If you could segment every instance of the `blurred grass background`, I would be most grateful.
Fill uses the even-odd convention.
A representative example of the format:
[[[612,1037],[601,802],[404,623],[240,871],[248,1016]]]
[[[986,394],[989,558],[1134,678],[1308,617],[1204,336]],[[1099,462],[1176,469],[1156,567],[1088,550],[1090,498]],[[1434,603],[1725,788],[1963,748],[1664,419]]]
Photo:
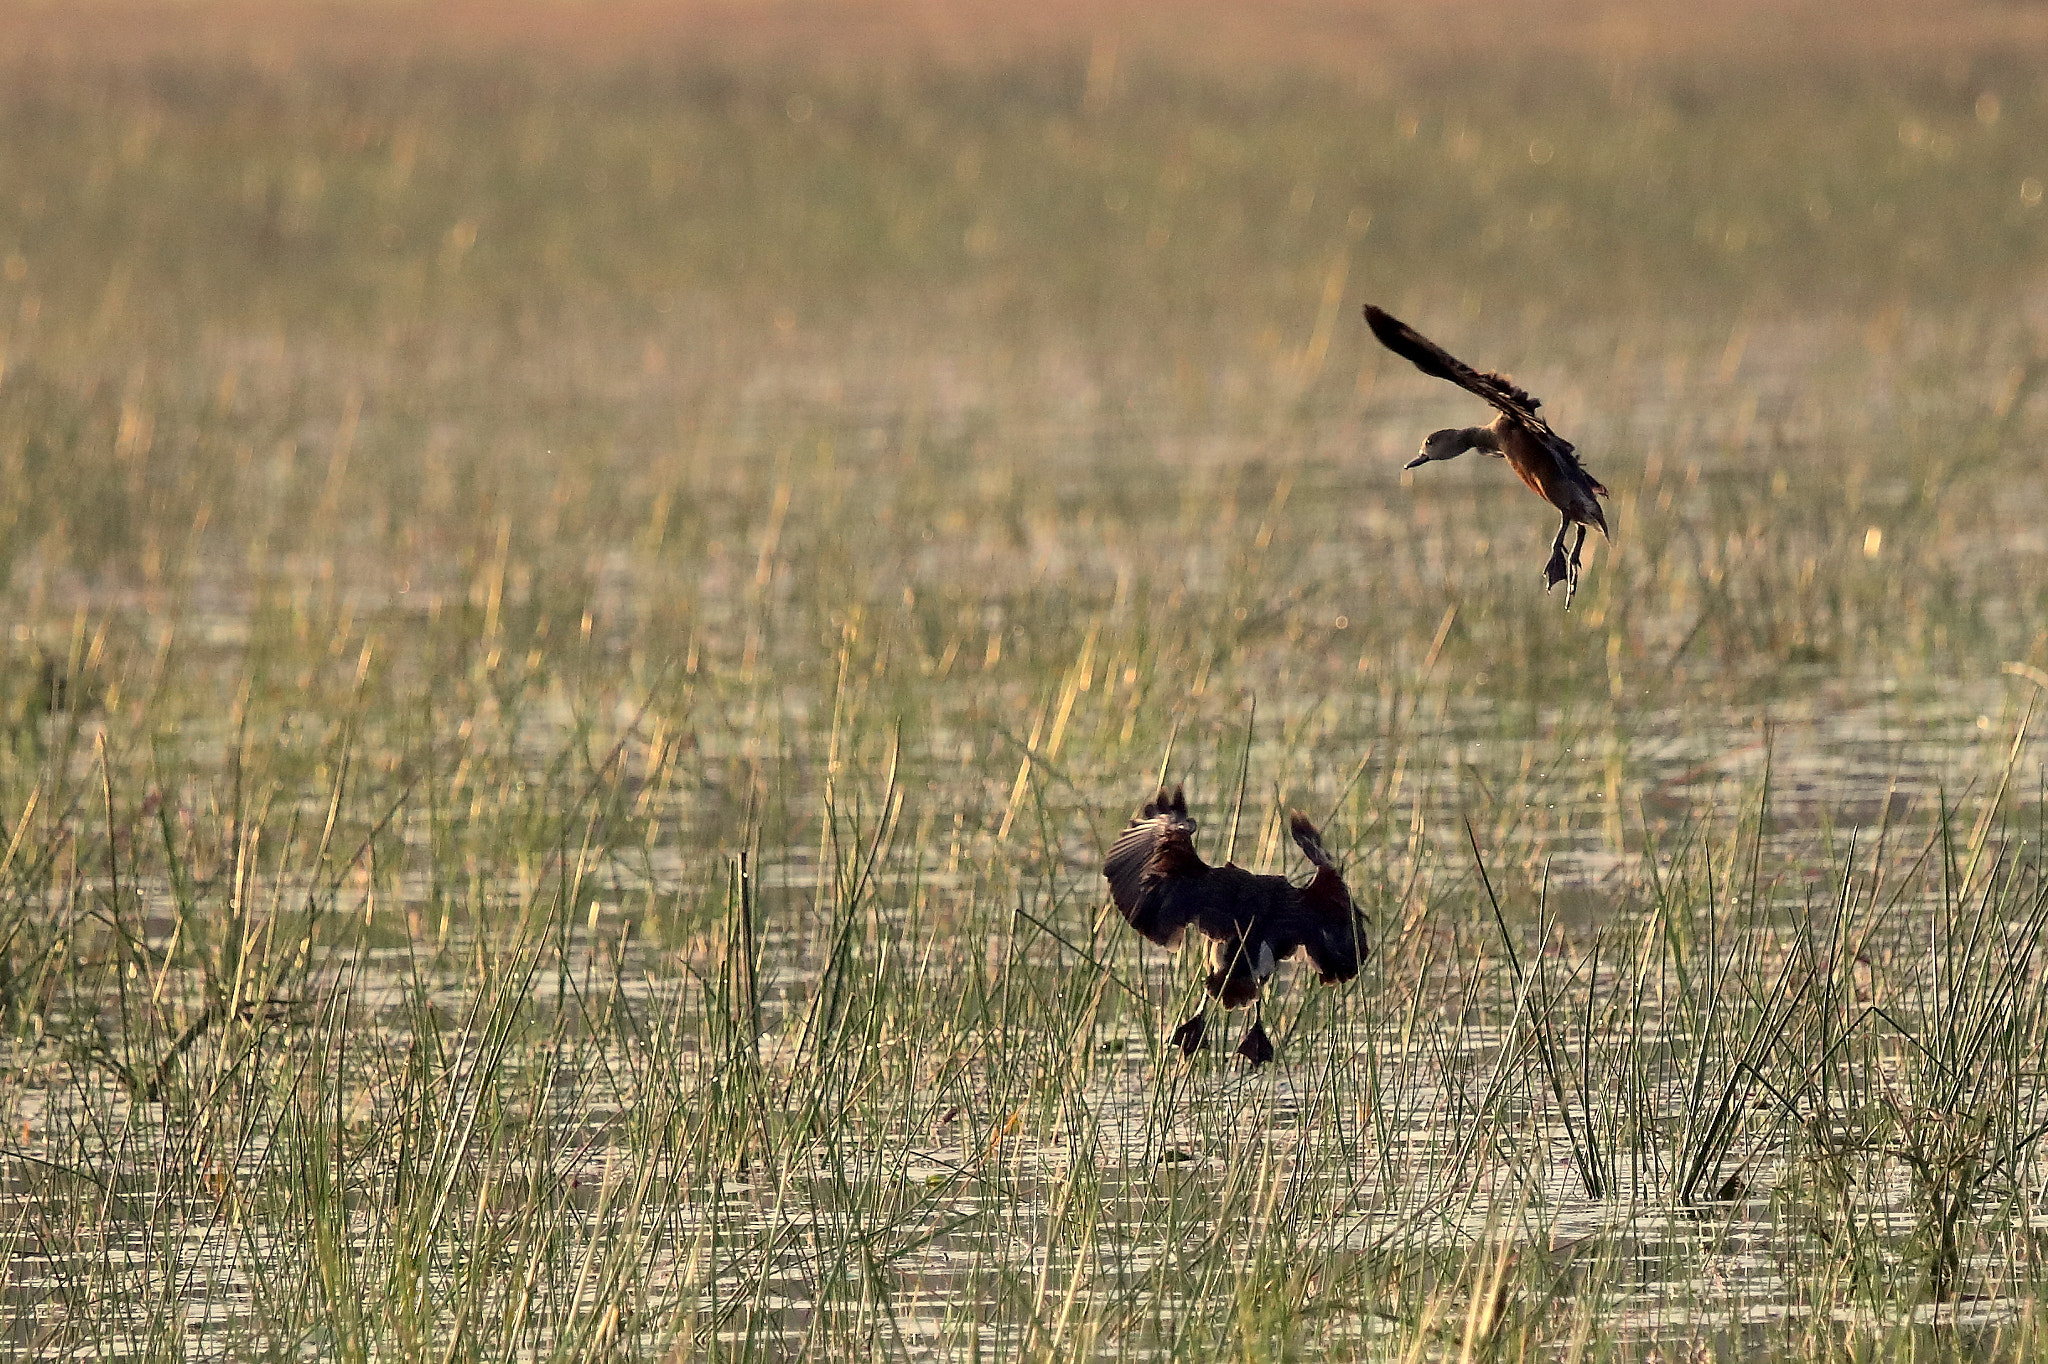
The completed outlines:
[[[1005,837],[1041,781],[1062,792],[1061,874],[1085,883],[1095,849],[1186,728],[1199,781],[1232,782],[1259,705],[1322,800],[1354,769],[1400,782],[1406,742],[1455,742],[1457,779],[1535,868],[1571,827],[1616,856],[1672,809],[1668,782],[1754,745],[1760,716],[1921,715],[1920,733],[2025,704],[2004,663],[2048,664],[2048,501],[2034,458],[2048,413],[2047,95],[2024,6],[1884,11],[1630,11],[1302,5],[1255,24],[1197,5],[1015,15],[863,6],[242,8],[203,5],[19,9],[0,121],[0,544],[12,635],[13,809],[54,781],[49,714],[68,692],[134,801],[270,752],[289,791],[367,724],[388,791],[363,790],[362,829],[413,773],[446,770],[496,800],[549,755],[659,733],[689,777],[669,817],[696,895],[722,895],[725,857],[767,828],[789,856],[831,772],[868,773],[897,731],[942,824]],[[1481,413],[1370,343],[1356,311],[1369,298],[1532,389],[1616,497],[1575,611],[1536,590],[1549,513],[1483,461],[1401,473],[1422,433]],[[1586,774],[1537,799],[1504,796],[1557,774],[1575,735]],[[492,829],[472,856],[483,882],[507,859]],[[684,894],[678,930],[712,907]]]
[[[790,544],[863,528],[841,552],[883,554],[849,579],[892,601],[933,555],[973,555],[996,524],[1020,544],[1030,522],[1077,553],[1101,543],[1076,513],[1164,532],[1163,561],[1229,513],[1209,482],[1311,480],[1284,533],[1409,570],[1416,535],[1459,524],[1433,571],[1520,576],[1543,517],[1468,469],[1397,489],[1395,456],[1462,406],[1366,346],[1355,305],[1370,297],[1536,388],[1621,498],[1627,531],[1594,580],[1653,574],[1625,596],[1689,629],[1685,577],[1716,578],[1721,524],[1678,555],[1708,505],[1735,536],[1812,521],[1813,539],[1737,568],[1724,586],[1756,614],[1703,625],[1885,668],[1914,653],[1933,600],[1968,599],[1959,626],[1990,631],[1986,656],[2024,653],[2039,555],[2037,486],[2000,465],[2040,423],[2043,92],[2020,52],[1776,52],[1744,62],[1527,50],[1489,30],[1483,80],[1424,43],[1347,79],[1342,56],[1231,71],[1080,33],[1042,53],[956,65],[906,51],[888,63],[697,60],[685,49],[567,70],[507,24],[507,54],[423,48],[396,59],[319,48],[333,15],[305,9],[310,35],[286,56],[182,55],[175,43],[103,62],[24,41],[7,91],[0,316],[5,316],[6,558],[25,621],[180,578],[246,586],[278,555],[313,555],[365,592],[453,573],[505,526],[511,559],[578,598],[606,564],[635,601],[685,609],[670,576],[739,552],[796,468]],[[1902,557],[1856,563],[1816,602],[1800,583],[1878,525]],[[1350,584],[1360,625],[1411,604],[1433,625],[1441,595]],[[1047,567],[999,555],[962,595],[1001,595]],[[140,12],[178,32],[216,14],[196,5]],[[866,11],[822,8],[814,50],[829,60],[833,22]],[[865,534],[885,512],[916,544]],[[1062,584],[1086,598],[1109,587],[1098,571]]]
[[[1185,723],[1211,735],[1220,772],[1253,703],[1308,725],[1290,743],[1346,772],[1403,706],[1469,715],[1512,748],[1591,726],[1609,736],[1598,821],[1619,853],[1615,805],[1658,776],[1617,755],[1651,732],[1710,749],[1769,703],[1815,713],[1898,684],[1944,689],[2048,659],[2048,501],[2033,458],[2048,413],[2043,206],[2048,89],[2029,53],[2037,11],[2016,7],[1784,12],[1301,5],[1256,23],[1197,5],[1038,13],[830,6],[243,9],[209,5],[17,9],[0,176],[0,526],[24,792],[35,784],[50,674],[88,673],[110,754],[216,764],[230,718],[260,734],[403,714],[416,736],[493,732],[503,759],[645,713],[747,768],[714,789],[775,788],[801,810],[852,679],[873,722],[905,725],[911,759],[976,774],[940,801],[969,826],[1010,827],[1019,749],[1053,759],[1075,725],[1101,731],[1060,779],[1110,824]],[[1535,590],[1549,513],[1480,460],[1404,476],[1399,466],[1427,429],[1480,418],[1475,404],[1372,346],[1356,311],[1369,298],[1536,391],[1616,499],[1574,612]],[[693,812],[706,854],[742,837],[740,796]]]

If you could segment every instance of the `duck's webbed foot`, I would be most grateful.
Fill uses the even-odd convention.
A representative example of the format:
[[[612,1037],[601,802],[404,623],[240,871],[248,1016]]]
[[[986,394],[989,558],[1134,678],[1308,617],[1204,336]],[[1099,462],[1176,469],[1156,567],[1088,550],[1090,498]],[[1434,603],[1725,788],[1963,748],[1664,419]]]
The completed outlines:
[[[1207,1023],[1206,1012],[1200,1012],[1187,1019],[1176,1028],[1170,1038],[1170,1043],[1179,1049],[1185,1058],[1190,1058],[1206,1045],[1206,1031]]]
[[[1275,1048],[1264,1028],[1261,1020],[1255,1019],[1243,1036],[1235,1051],[1255,1068],[1271,1062],[1275,1055]]]

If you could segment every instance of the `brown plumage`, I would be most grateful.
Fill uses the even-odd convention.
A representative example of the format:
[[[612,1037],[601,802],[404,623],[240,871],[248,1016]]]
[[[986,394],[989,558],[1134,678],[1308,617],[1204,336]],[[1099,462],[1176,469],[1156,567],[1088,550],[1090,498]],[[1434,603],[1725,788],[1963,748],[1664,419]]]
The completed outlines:
[[[1103,869],[1115,904],[1133,928],[1156,945],[1175,947],[1190,927],[1209,940],[1211,971],[1204,982],[1208,993],[1229,1009],[1260,1002],[1262,988],[1282,960],[1305,954],[1327,985],[1354,979],[1367,952],[1367,926],[1312,822],[1295,812],[1290,825],[1295,841],[1316,870],[1312,881],[1298,888],[1281,875],[1257,875],[1231,863],[1216,868],[1205,863],[1193,848],[1194,821],[1188,814],[1184,790],[1177,785],[1170,794],[1163,786],[1131,822],[1109,852]],[[1236,1049],[1256,1066],[1272,1059],[1274,1049],[1262,1026],[1261,1009]],[[1188,1056],[1204,1044],[1206,1011],[1179,1025],[1171,1039]]]
[[[1540,402],[1499,373],[1476,371],[1383,310],[1368,304],[1364,313],[1373,333],[1385,346],[1427,374],[1453,382],[1492,405],[1500,413],[1488,426],[1439,430],[1430,435],[1408,469],[1477,449],[1504,458],[1529,488],[1561,512],[1562,519],[1544,574],[1547,589],[1565,582],[1567,610],[1577,588],[1587,527],[1595,527],[1607,538],[1609,531],[1598,497],[1609,495],[1607,489],[1580,464],[1572,444],[1556,434],[1537,413]],[[1564,547],[1567,532],[1577,525],[1577,538],[1567,558]]]

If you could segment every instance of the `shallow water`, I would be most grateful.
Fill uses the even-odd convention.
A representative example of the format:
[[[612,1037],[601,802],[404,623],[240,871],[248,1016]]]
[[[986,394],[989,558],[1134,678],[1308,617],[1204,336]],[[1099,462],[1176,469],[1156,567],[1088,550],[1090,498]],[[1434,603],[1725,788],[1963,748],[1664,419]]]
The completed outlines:
[[[1084,947],[1148,1001],[1113,1017],[1083,1011],[1067,1074],[999,1061],[1008,1024],[930,1033],[888,1023],[865,1036],[891,1080],[811,1081],[806,1035],[830,970],[834,854],[793,850],[749,867],[755,891],[780,911],[757,924],[760,1042],[720,1059],[694,1020],[720,977],[715,943],[673,949],[630,933],[630,907],[690,892],[702,866],[671,849],[612,865],[559,942],[445,933],[436,947],[362,947],[308,975],[292,1002],[200,1037],[171,1104],[135,1101],[103,1067],[27,1054],[5,1098],[12,1341],[44,1352],[84,1345],[65,1323],[88,1286],[134,1334],[91,1336],[96,1356],[235,1355],[262,1339],[281,1284],[304,1271],[305,1210],[289,1212],[304,1137],[279,1136],[297,1067],[326,1066],[352,1193],[321,1231],[360,1274],[390,1265],[398,1230],[378,1204],[420,1157],[381,1158],[405,1069],[434,1019],[437,1173],[467,1229],[411,1269],[429,1301],[476,1272],[460,1248],[514,1238],[542,1206],[565,1272],[585,1254],[621,1257],[631,1279],[564,1277],[518,1339],[537,1351],[595,1338],[650,1351],[680,1337],[782,1356],[853,1338],[924,1358],[1008,1357],[1047,1348],[1137,1360],[1189,1349],[1175,1325],[1271,1273],[1301,1338],[1329,1349],[1470,1326],[1429,1320],[1431,1298],[1468,1313],[1491,1274],[1506,1284],[1493,1311],[1554,1358],[1578,1353],[1589,1312],[1609,1353],[1688,1343],[1725,1353],[1795,1346],[1821,1324],[1851,1333],[1919,1322],[1985,1333],[2022,1315],[2043,1218],[1987,1203],[2000,1234],[1971,1240],[1957,1302],[1873,1287],[1920,1276],[1926,1204],[1882,1137],[1847,1158],[1848,1184],[1820,1197],[1797,1064],[1774,1051],[1744,1080],[1740,1027],[1678,1008],[1694,958],[1653,953],[1656,885],[1678,871],[1686,836],[1731,839],[1768,796],[1767,883],[1743,913],[1710,898],[1690,912],[1728,916],[1709,945],[1752,1012],[1828,918],[1846,865],[1873,881],[1898,872],[1926,846],[1944,802],[1964,806],[1996,783],[2010,744],[2011,688],[1822,685],[1753,715],[1650,712],[1602,735],[1544,716],[1519,736],[1484,706],[1409,719],[1400,775],[1371,774],[1392,853],[1353,845],[1358,862],[1410,880],[1378,891],[1380,951],[1358,986],[1328,996],[1286,973],[1273,1003],[1281,1063],[1255,1075],[1221,1054],[1182,1065],[1162,1036],[1189,993],[1185,965],[1103,923],[1091,848],[1078,839],[1031,912],[1061,932],[1000,914],[988,953],[1056,978],[1093,975],[1074,955]],[[754,1079],[751,1103],[832,1101],[843,1115],[794,1145],[752,1145],[712,1180],[646,1121],[691,1122],[738,1058]],[[875,861],[863,932],[920,933],[895,945],[943,975],[970,967],[930,934],[931,907],[977,894],[974,852],[948,871],[925,849],[901,844]],[[1866,918],[1862,963],[1803,966],[1913,1022],[1915,967],[1940,888],[1926,879]],[[1515,985],[1458,852],[1479,789],[1490,863],[1537,993]],[[1695,1063],[1748,1112],[1685,1206],[1674,1192],[1700,1118]],[[182,1126],[198,1096],[236,1089],[242,1066],[277,1077],[242,1099],[272,1114],[219,1144]],[[2048,1103],[2037,1066],[2012,1070],[1999,1104],[2022,1127]],[[501,1008],[539,1023],[495,1051],[479,995],[512,984]],[[1560,1102],[1535,1058],[1540,1028],[1566,1053],[1580,1088]],[[377,915],[431,922],[426,882],[398,878]],[[478,1164],[459,1150],[480,1122],[530,1132]],[[192,1018],[204,996],[177,972],[151,986],[170,1016]],[[179,921],[166,885],[143,886],[146,932],[161,942]],[[1589,1198],[1576,1141],[1602,1144],[1610,1189]],[[899,1087],[937,1066],[943,1088]],[[1254,743],[1253,770],[1289,754]],[[1282,866],[1271,833],[1250,855]],[[1649,1008],[1610,1014],[1633,990]],[[1869,860],[1841,860],[1852,833]]]

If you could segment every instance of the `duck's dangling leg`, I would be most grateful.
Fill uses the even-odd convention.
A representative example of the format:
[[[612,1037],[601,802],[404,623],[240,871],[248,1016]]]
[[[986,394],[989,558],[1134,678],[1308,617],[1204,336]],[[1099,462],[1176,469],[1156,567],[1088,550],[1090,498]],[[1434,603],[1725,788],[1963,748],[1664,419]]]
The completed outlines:
[[[1262,1024],[1263,996],[1259,995],[1254,1002],[1254,1015],[1252,1023],[1243,1036],[1236,1050],[1238,1054],[1248,1060],[1254,1069],[1272,1061],[1276,1051]]]
[[[1195,1014],[1180,1024],[1171,1035],[1169,1043],[1179,1049],[1185,1058],[1190,1058],[1206,1045],[1206,1010]]]
[[[1564,516],[1554,539],[1550,556],[1543,571],[1547,591],[1562,582],[1576,582],[1565,549],[1565,540],[1572,524],[1569,516]],[[1568,601],[1571,592],[1568,586]]]
[[[1579,584],[1582,568],[1582,550],[1587,538],[1588,530],[1586,525],[1582,523],[1578,525],[1576,538],[1569,559],[1569,573],[1565,606],[1568,610]]]

